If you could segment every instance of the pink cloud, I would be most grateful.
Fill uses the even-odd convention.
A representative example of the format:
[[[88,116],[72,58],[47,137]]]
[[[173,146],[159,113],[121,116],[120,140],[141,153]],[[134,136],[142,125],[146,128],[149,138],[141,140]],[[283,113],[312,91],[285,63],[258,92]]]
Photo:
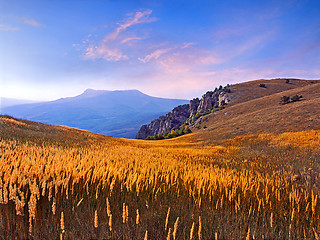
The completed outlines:
[[[107,42],[112,40],[116,40],[121,32],[125,31],[128,28],[134,25],[142,23],[147,23],[152,22],[156,20],[155,18],[150,18],[150,14],[152,13],[152,10],[147,10],[140,12],[136,12],[134,15],[134,17],[129,17],[124,20],[123,23],[118,23],[119,26],[117,27],[115,31],[105,36],[104,40],[102,41]]]
[[[25,18],[23,22],[28,25],[36,27],[39,27],[43,25],[33,19],[29,19]]]
[[[101,57],[107,61],[117,61],[124,60],[128,59],[128,56],[122,53],[122,52],[115,48],[108,48],[107,46],[103,46],[99,47],[89,46],[86,50],[86,57],[91,58],[97,58],[98,55],[100,59]]]
[[[221,58],[219,58],[215,52],[206,50],[198,47],[193,47],[197,44],[193,42],[188,42],[181,45],[173,45],[165,48],[161,45],[163,47],[157,48],[150,53],[142,57],[138,58],[141,62],[146,63],[152,62],[156,65],[162,66],[166,71],[173,73],[178,72],[187,72],[193,69],[193,70],[203,66],[221,63]],[[168,43],[165,44],[168,45]]]
[[[166,55],[160,59],[156,60],[156,64],[162,65],[163,71],[173,74],[178,74],[190,72],[199,72],[204,68],[208,66],[220,64],[222,60],[219,58],[215,52],[199,48],[188,49],[180,47],[175,49],[169,54]]]
[[[137,37],[128,37],[126,38],[122,40],[121,39],[121,44],[127,43],[127,42],[135,40],[140,40],[143,38]]]
[[[135,13],[134,17],[130,17],[124,20],[123,23],[118,23],[119,25],[115,32],[120,33],[120,32],[125,30],[129,27],[136,24],[143,23],[148,23],[152,22],[156,20],[156,18],[150,18],[151,13],[152,15],[152,10],[148,10],[150,9],[144,11],[138,12]]]
[[[121,36],[124,34],[120,34],[130,27],[137,24],[153,22],[157,19],[150,17],[152,10],[145,10],[143,11],[139,11],[134,13],[132,17],[125,18],[121,23],[118,23],[119,26],[112,32],[106,35],[101,42],[97,45],[93,44],[89,44],[89,45],[85,50],[85,57],[92,59],[101,58],[112,62],[129,59],[129,56],[127,54],[123,53],[123,49],[122,45],[131,41],[135,40],[139,40],[142,38],[135,36]],[[90,41],[87,39],[86,43]]]
[[[172,48],[167,48],[165,49],[158,49],[147,55],[143,58],[139,58],[137,59],[144,63],[145,63],[149,62],[154,59],[157,59],[162,55],[170,51],[171,49]]]
[[[21,29],[17,27],[13,27],[8,25],[0,24],[0,31],[17,31]]]
[[[182,49],[191,47],[197,44],[193,42],[186,42],[188,43],[184,43],[181,47]]]

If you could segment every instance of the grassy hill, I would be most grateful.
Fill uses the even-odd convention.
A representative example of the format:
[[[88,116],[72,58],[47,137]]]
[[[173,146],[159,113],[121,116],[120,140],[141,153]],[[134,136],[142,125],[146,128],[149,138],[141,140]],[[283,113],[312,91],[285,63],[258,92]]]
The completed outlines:
[[[231,86],[231,92],[230,97],[233,99],[225,109],[211,114],[204,117],[206,120],[201,124],[200,129],[194,127],[193,131],[197,140],[212,142],[220,142],[233,137],[251,134],[266,133],[279,133],[289,131],[300,131],[305,130],[320,129],[320,81],[292,80],[288,83],[283,79],[277,79],[273,80],[260,80],[243,83]],[[283,105],[279,104],[282,96],[293,96],[297,94],[303,96],[303,100]],[[265,88],[258,86],[265,83]]]
[[[173,139],[157,141],[119,139],[61,126],[55,126],[21,120],[6,116],[0,116],[0,235],[5,239],[277,239],[318,239],[320,235],[320,132],[315,124],[304,130],[303,120],[311,118],[317,122],[319,85],[299,81],[295,86],[280,84],[278,93],[274,93],[269,89],[256,89],[262,93],[253,93],[258,82],[243,83],[251,85],[253,90],[242,95],[246,90],[239,85],[232,86],[232,94],[238,94],[238,99],[221,111],[205,116],[207,128],[196,129],[194,133]],[[292,95],[297,93],[303,95],[303,101],[282,105],[278,105],[282,94]],[[294,111],[302,116],[289,115]],[[281,119],[287,124],[276,124]]]

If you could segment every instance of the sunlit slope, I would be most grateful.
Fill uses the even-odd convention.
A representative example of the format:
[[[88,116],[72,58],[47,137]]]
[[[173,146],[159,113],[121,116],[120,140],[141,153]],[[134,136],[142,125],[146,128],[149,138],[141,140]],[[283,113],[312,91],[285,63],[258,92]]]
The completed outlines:
[[[103,135],[95,134],[85,130],[82,130],[65,126],[60,126],[44,124],[36,122],[14,118],[10,116],[0,115],[0,137],[4,139],[10,139],[22,141],[29,141],[39,143],[54,143],[58,145],[78,145],[89,144],[90,142],[100,140],[121,141],[121,140],[107,136]]]
[[[320,233],[319,177],[320,171],[319,157],[320,135],[319,131],[309,131],[293,133],[255,135],[229,140],[220,145],[203,144],[186,138],[180,138],[161,141],[150,141],[117,139],[70,128],[40,124],[1,116],[0,125],[0,236],[6,236],[5,239],[186,239],[304,239],[315,239]]]
[[[271,92],[265,92],[266,96],[259,97],[265,88],[258,87],[255,80],[251,90],[243,89],[241,84],[235,86],[234,95],[238,95],[239,98],[222,110],[204,117],[206,120],[201,124],[200,128],[191,129],[197,134],[185,137],[197,140],[213,142],[229,139],[238,136],[251,134],[266,133],[320,129],[320,83],[305,84],[305,86],[299,87],[273,94]],[[291,103],[283,105],[279,104],[282,96],[289,96],[291,97],[297,94],[304,96],[301,101]],[[267,86],[266,91],[270,88],[272,80]],[[274,89],[279,85],[275,84]],[[305,83],[301,81],[301,86]],[[282,83],[286,86],[290,84]],[[247,83],[243,86],[247,87]],[[259,91],[255,91],[257,87]]]
[[[292,79],[288,79],[289,81],[287,84],[287,79],[273,79],[269,80],[262,79],[258,80],[250,81],[237,84],[231,86],[231,92],[232,100],[229,105],[235,105],[233,104],[241,103],[262,97],[266,96],[271,95],[289,90],[298,88],[314,84],[320,83],[320,80],[310,80]],[[261,83],[265,85],[265,87],[260,87]]]

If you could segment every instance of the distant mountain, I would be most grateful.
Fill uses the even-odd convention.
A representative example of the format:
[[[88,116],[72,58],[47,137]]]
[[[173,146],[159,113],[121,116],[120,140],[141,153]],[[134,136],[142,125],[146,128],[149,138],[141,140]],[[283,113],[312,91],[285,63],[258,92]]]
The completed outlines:
[[[18,105],[32,103],[36,103],[37,101],[28,100],[20,99],[16,99],[10,98],[0,97],[0,109],[2,108]]]
[[[147,95],[137,90],[110,91],[102,90],[87,89],[83,94],[74,97],[62,98],[54,101],[19,105],[2,108],[1,113],[24,119],[50,124],[70,126],[116,137],[134,138],[138,131],[140,126],[147,123],[172,109],[178,105],[187,103],[187,100],[158,98]]]

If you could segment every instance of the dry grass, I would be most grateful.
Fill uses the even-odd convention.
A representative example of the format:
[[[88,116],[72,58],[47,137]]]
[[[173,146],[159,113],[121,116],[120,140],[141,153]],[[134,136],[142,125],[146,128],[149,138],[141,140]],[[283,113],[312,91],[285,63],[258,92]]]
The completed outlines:
[[[320,188],[319,184],[320,170],[319,131],[308,131],[292,133],[252,135],[227,141],[220,145],[204,145],[187,137],[174,140],[150,142],[133,140],[115,139],[73,129],[43,125],[22,121],[25,125],[17,124],[13,121],[4,121],[2,116],[0,151],[0,235],[5,239],[60,239],[216,239],[315,239],[320,233]]]
[[[285,79],[273,79],[269,80],[263,79],[259,79],[261,80],[256,80],[242,83],[231,86],[231,90],[232,92],[231,96],[233,99],[231,105],[237,104],[267,96],[286,91],[316,84],[320,83],[320,80],[305,80],[295,79],[291,80],[287,84]],[[260,84],[265,84],[266,88],[259,87]]]
[[[292,80],[292,84],[287,84],[282,80],[273,80],[268,83],[265,79],[241,84],[231,87],[233,93],[230,94],[238,97],[231,104],[221,111],[206,116],[208,119],[201,125],[201,130],[196,128],[192,129],[196,134],[184,137],[190,141],[202,141],[206,143],[219,143],[238,136],[242,136],[250,134],[265,133],[276,133],[320,129],[320,83],[315,83],[311,84],[306,81],[296,80]],[[296,94],[303,95],[304,100],[280,106],[279,101],[283,95],[292,96]],[[266,83],[267,89],[258,87],[260,81]],[[285,90],[286,85],[293,88],[289,90]],[[207,129],[202,129],[205,124]],[[281,91],[272,94],[273,91]],[[284,83],[278,85],[279,81]]]

